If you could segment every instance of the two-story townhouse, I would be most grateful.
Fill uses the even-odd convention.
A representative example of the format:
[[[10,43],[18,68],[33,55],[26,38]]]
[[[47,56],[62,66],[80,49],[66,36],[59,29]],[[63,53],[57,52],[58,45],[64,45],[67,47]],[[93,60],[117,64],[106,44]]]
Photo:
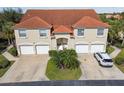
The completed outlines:
[[[22,18],[21,22],[15,25],[15,30],[16,44],[18,52],[19,55],[24,54],[48,54],[49,49],[50,50],[54,50],[66,48],[71,49],[75,49],[77,53],[88,53],[101,52],[105,52],[106,50],[107,37],[108,33],[108,29],[109,25],[100,21],[99,17],[95,11],[91,9],[83,9],[77,10],[72,9],[68,10],[28,10]]]

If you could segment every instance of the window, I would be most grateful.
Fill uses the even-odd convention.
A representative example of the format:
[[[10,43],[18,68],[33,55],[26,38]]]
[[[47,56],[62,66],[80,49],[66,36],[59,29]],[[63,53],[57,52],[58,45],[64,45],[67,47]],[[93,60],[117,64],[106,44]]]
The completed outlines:
[[[40,37],[47,36],[47,31],[45,30],[39,30]]]
[[[77,36],[84,36],[84,29],[78,29]]]
[[[26,34],[26,30],[19,30],[19,37],[26,37],[27,35]]]
[[[104,34],[104,29],[102,28],[98,28],[97,31],[97,36],[103,36]]]

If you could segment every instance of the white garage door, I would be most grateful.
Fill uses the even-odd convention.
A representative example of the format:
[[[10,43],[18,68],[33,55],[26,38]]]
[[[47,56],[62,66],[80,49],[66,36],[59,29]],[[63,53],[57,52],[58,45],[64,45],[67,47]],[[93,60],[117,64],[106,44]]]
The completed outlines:
[[[23,45],[24,46],[20,46],[20,48],[21,54],[35,54],[33,46]]]
[[[47,45],[37,45],[36,48],[37,54],[48,54],[49,48],[49,46]]]
[[[96,45],[91,45],[91,53],[100,52],[104,52],[104,45],[102,44],[98,44]]]
[[[77,45],[76,46],[76,52],[79,53],[88,53],[88,45],[86,44],[87,45],[83,44],[79,44]]]

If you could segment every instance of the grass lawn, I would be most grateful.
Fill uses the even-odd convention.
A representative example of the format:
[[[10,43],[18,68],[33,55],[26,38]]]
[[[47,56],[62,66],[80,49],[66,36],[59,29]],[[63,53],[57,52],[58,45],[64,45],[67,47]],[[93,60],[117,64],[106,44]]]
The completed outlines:
[[[6,59],[3,55],[0,55],[0,76],[1,78],[4,74],[10,67],[14,62],[11,62]]]
[[[54,62],[49,61],[47,65],[46,74],[47,77],[51,80],[78,80],[80,77],[82,73],[80,67],[76,69],[72,70],[68,69],[58,69],[55,64]]]
[[[9,53],[14,56],[17,56],[17,51],[15,47],[13,47],[7,51],[9,52]]]
[[[116,56],[113,60],[115,61],[115,65],[124,73],[124,47],[119,54],[118,53],[117,58]],[[122,64],[117,64],[116,62],[118,61],[120,63]]]
[[[119,65],[115,64],[120,70],[124,73],[124,65]]]
[[[110,54],[115,50],[113,47],[109,46],[107,46],[106,51],[109,55]]]
[[[14,62],[13,61],[9,63],[11,64],[5,68],[0,68],[0,77],[2,77],[11,66]]]

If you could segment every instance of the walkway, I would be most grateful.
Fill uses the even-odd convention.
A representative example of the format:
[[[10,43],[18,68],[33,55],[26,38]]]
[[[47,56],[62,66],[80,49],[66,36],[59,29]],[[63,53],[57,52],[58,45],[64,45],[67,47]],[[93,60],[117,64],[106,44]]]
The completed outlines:
[[[8,52],[8,50],[12,48],[13,46],[12,45],[8,47],[5,52],[2,53],[2,55],[8,59],[10,61],[15,61],[19,58],[15,57]]]
[[[114,46],[112,46],[115,50],[109,55],[113,58],[115,58],[120,52],[122,50]]]

